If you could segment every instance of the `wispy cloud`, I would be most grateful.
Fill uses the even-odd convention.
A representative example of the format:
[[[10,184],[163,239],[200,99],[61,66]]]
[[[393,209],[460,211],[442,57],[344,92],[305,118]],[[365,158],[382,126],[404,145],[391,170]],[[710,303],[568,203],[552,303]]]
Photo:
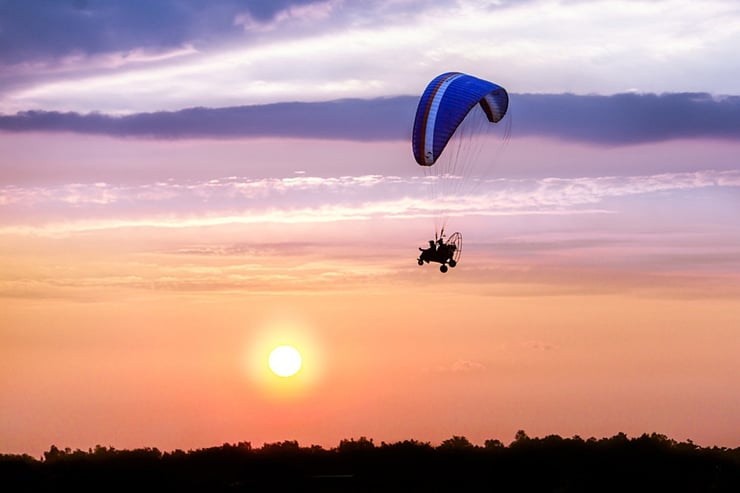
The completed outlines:
[[[374,175],[331,177],[302,176],[253,180],[234,177],[194,183],[163,182],[138,186],[117,186],[104,183],[74,184],[57,187],[5,187],[0,189],[0,212],[9,219],[0,230],[0,234],[48,235],[52,236],[99,230],[126,228],[191,228],[235,224],[291,224],[367,220],[375,218],[407,218],[432,217],[445,209],[449,216],[491,216],[533,214],[586,214],[619,212],[604,204],[609,199],[715,188],[740,188],[740,170],[708,171],[652,175],[575,178],[549,178],[534,180],[492,180],[478,194],[444,197],[435,202],[429,201],[427,179]],[[14,216],[23,217],[33,210],[35,219],[12,220]]]
[[[524,349],[532,351],[551,351],[557,348],[553,344],[540,340],[529,340],[521,342],[521,345]]]
[[[277,196],[288,196],[290,203],[300,202],[306,195],[314,197],[316,193],[327,192],[340,195],[345,191],[356,192],[395,183],[416,184],[422,179],[403,179],[395,176],[363,175],[331,177],[299,176],[279,178],[254,179],[235,177],[208,180],[204,182],[192,182],[180,183],[172,181],[132,186],[115,185],[102,182],[87,184],[78,183],[52,187],[27,187],[9,186],[0,188],[0,206],[15,205],[29,207],[40,205],[70,205],[131,203],[176,203],[192,200],[196,203],[207,203],[215,207],[235,205],[246,199],[260,200]]]
[[[340,291],[348,285],[361,286],[393,273],[390,266],[374,263],[359,264],[356,260],[349,261],[334,254],[323,245],[320,249],[315,245],[299,250],[289,245],[262,245],[254,243],[250,246],[249,261],[245,261],[246,252],[239,254],[232,252],[227,260],[221,255],[214,259],[185,252],[177,255],[189,257],[189,262],[174,264],[170,253],[151,253],[142,260],[134,261],[124,258],[103,258],[92,255],[83,265],[69,266],[62,270],[52,268],[45,262],[37,262],[33,265],[20,265],[25,269],[23,275],[17,276],[6,273],[0,277],[0,298],[50,298],[54,297],[92,299],[100,296],[100,290],[151,290],[183,292],[248,291],[253,294],[263,292],[287,291],[315,293],[321,291]]]
[[[422,374],[440,374],[463,375],[485,372],[486,366],[482,363],[477,361],[466,359],[458,359],[449,364],[439,365],[433,368],[427,367],[421,369]]]

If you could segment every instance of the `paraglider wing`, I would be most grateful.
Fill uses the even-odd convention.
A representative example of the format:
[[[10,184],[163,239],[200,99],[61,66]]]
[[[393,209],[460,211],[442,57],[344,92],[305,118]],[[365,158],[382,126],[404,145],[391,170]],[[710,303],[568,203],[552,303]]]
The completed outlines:
[[[475,105],[479,104],[490,122],[496,123],[504,117],[508,108],[508,95],[505,89],[498,85],[469,75],[457,72],[448,72],[438,76],[429,83],[421,97],[417,108],[412,135],[412,145],[414,156],[418,164],[425,166],[432,166],[443,151],[453,134],[465,117]]]

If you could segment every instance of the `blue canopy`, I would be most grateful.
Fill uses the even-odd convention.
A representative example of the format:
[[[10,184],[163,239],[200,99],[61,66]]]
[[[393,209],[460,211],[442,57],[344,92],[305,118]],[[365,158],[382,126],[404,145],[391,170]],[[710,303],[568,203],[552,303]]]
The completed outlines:
[[[412,135],[412,145],[414,156],[418,164],[425,166],[434,165],[457,128],[474,106],[479,104],[491,123],[498,123],[504,116],[508,108],[509,99],[506,90],[497,84],[458,72],[448,72],[438,76],[429,83],[421,97],[417,108]]]

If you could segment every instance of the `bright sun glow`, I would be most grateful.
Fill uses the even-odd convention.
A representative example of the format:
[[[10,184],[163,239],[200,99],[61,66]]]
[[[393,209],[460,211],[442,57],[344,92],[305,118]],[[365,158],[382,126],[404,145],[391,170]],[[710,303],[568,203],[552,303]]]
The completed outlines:
[[[277,375],[283,377],[288,377],[294,375],[300,370],[302,363],[302,357],[298,350],[291,346],[284,345],[276,347],[270,354],[268,362],[271,370]]]

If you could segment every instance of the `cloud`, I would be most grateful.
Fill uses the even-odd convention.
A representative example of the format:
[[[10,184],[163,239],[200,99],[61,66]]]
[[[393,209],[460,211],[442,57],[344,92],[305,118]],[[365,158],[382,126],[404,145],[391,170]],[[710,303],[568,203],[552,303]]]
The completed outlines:
[[[361,140],[403,139],[409,131],[407,122],[413,118],[412,98],[390,98],[370,100],[346,100],[318,103],[286,103],[213,109],[209,108],[194,108],[173,112],[146,113],[123,116],[114,116],[96,113],[88,114],[35,111],[22,112],[12,116],[0,116],[0,130],[13,131],[58,131],[109,135],[126,137],[135,136],[171,139],[176,138],[209,137],[256,137],[271,136]]]
[[[512,98],[512,111],[515,116],[516,132],[533,135],[549,135],[564,139],[611,144],[627,144],[696,137],[740,139],[740,96],[717,98],[703,93],[646,94],[626,93],[609,96],[586,96],[569,94],[553,95],[526,94]]]
[[[447,365],[439,365],[435,367],[425,367],[421,369],[421,374],[443,374],[460,375],[478,373],[484,372],[487,369],[485,365],[476,361],[464,359],[459,359]]]
[[[455,196],[433,203],[428,200],[428,190],[423,178],[371,175],[332,177],[304,176],[268,179],[229,178],[187,183],[164,182],[137,186],[124,186],[101,183],[26,188],[15,186],[0,187],[0,210],[8,219],[0,230],[0,235],[60,236],[94,231],[136,228],[182,229],[228,225],[301,224],[321,224],[352,221],[368,221],[378,218],[429,218],[438,216],[440,207],[445,207],[450,217],[476,216],[480,217],[532,215],[587,215],[610,213],[610,200],[626,197],[648,197],[660,194],[689,192],[698,190],[740,187],[740,170],[707,171],[639,176],[576,178],[548,178],[533,180],[496,179],[476,195]]]
[[[529,340],[521,342],[521,345],[524,349],[534,351],[551,351],[557,348],[554,345],[541,340]]]
[[[253,0],[246,2],[235,0],[221,0],[217,3],[198,0],[159,0],[155,2],[114,2],[91,0],[27,0],[25,1],[0,1],[0,61],[5,64],[50,60],[71,55],[84,56],[116,52],[127,52],[144,48],[150,50],[167,50],[188,44],[206,45],[210,43],[243,35],[243,30],[236,20],[246,15],[260,23],[272,22],[276,18],[287,14],[303,15],[313,2],[320,6],[328,2],[312,0]]]
[[[248,12],[236,16],[234,24],[242,26],[246,32],[267,32],[289,27],[298,23],[313,23],[325,20],[331,17],[334,12],[343,4],[343,0],[324,0],[322,1],[286,2],[256,2]],[[279,5],[288,4],[280,10]]]
[[[316,205],[333,202],[338,198],[345,203],[360,202],[367,208],[376,207],[380,204],[405,204],[398,213],[406,213],[410,210],[429,211],[439,205],[431,204],[424,206],[409,198],[420,194],[425,201],[430,178],[370,175],[328,177],[298,175],[292,177],[255,179],[234,177],[197,182],[177,183],[172,181],[138,185],[115,185],[101,182],[86,184],[76,183],[50,187],[22,187],[11,185],[0,188],[0,206],[16,205],[31,208],[42,206],[132,204],[136,203],[191,204],[207,203],[212,208],[233,207],[239,204],[258,205],[268,199],[278,199],[285,205],[305,205],[308,199]],[[609,198],[718,187],[740,187],[740,170],[705,170],[694,172],[666,173],[656,175],[525,179],[490,179],[486,187],[476,193],[439,197],[450,213],[493,210],[498,212],[555,209],[594,204]],[[391,186],[400,197],[395,200],[391,195]],[[385,200],[377,201],[378,193]]]
[[[29,111],[0,116],[0,131],[15,132],[39,131],[48,132],[71,132],[117,136],[174,139],[192,138],[289,137],[368,141],[409,139],[418,97],[414,95],[372,99],[347,99],[323,102],[301,102],[219,108],[193,108],[170,112],[143,113],[119,116],[96,113],[82,114],[73,112]],[[622,145],[685,138],[699,138],[740,139],[740,96],[714,97],[704,93],[678,93],[674,94],[621,94],[609,96],[588,96],[569,94],[511,94],[510,118],[513,136],[542,136],[598,144]]]
[[[485,366],[481,363],[475,361],[465,360],[458,360],[454,362],[450,368],[450,371],[454,373],[466,373],[480,371],[484,370]]]
[[[740,34],[737,9],[733,0],[693,0],[564,2],[557,0],[538,0],[515,2],[468,0],[369,0],[365,2],[341,0],[246,2],[231,0],[217,2],[164,0],[159,2],[58,1],[0,2],[0,110],[4,113],[35,109],[125,114],[200,106],[223,107],[245,104],[375,97],[413,94],[440,71],[459,70],[491,79],[516,92],[562,92],[612,94],[636,89],[645,92],[706,91],[715,94],[737,94],[738,64],[731,64]]]

